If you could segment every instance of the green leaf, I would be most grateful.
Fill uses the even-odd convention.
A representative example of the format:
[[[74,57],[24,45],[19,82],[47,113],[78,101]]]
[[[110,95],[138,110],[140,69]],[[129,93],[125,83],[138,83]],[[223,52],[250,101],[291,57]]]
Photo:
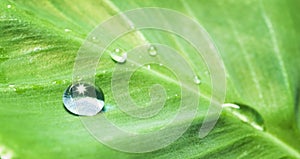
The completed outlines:
[[[14,1],[2,0],[0,4],[0,115],[0,157],[11,153],[14,158],[300,158],[299,84],[300,54],[299,36],[300,32],[300,18],[298,11],[300,4],[298,0],[270,0],[220,1],[216,0],[206,1],[202,0],[178,1],[168,0],[134,1],[103,1],[91,0],[59,1],[49,0],[41,1],[33,0],[29,1],[23,0]],[[145,37],[148,42],[165,44],[180,51],[181,55],[199,72],[201,96],[197,117],[189,129],[174,143],[160,150],[141,154],[134,154],[116,151],[102,144],[93,138],[82,124],[79,118],[68,113],[64,108],[62,102],[62,93],[72,82],[73,68],[77,52],[87,36],[97,25],[120,12],[141,7],[158,7],[172,9],[183,13],[198,21],[207,31],[215,43],[224,62],[227,75],[227,88],[226,103],[238,103],[240,109],[229,108],[224,109],[216,126],[208,136],[202,139],[198,138],[199,128],[202,123],[210,101],[206,98],[211,96],[211,88],[210,75],[204,61],[197,57],[194,49],[183,39],[170,33],[157,30],[145,30],[131,33],[119,39],[106,49],[122,48],[126,50],[145,43],[141,36]],[[146,121],[138,121],[127,116],[118,109],[113,109],[107,112],[108,118],[122,128],[139,132],[150,132],[161,128],[175,115],[180,103],[180,87],[176,82],[176,77],[164,67],[151,65],[152,72],[145,69],[138,70],[130,80],[130,93],[138,104],[144,104],[149,102],[148,88],[155,83],[161,83],[167,90],[168,99],[163,110],[155,117]],[[111,91],[111,78],[115,64],[106,52],[103,57],[102,64],[97,67],[96,84],[102,88],[105,94],[107,104],[115,108],[116,104]]]

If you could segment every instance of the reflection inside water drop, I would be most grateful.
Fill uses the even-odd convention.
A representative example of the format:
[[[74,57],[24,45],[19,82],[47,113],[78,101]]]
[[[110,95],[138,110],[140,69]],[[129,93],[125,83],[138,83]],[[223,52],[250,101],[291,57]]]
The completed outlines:
[[[101,89],[98,88],[94,86],[84,83],[77,83],[69,86],[65,91],[63,95],[63,102],[66,109],[72,113],[77,115],[86,116],[91,116],[95,115],[101,111],[103,109],[104,105],[104,95]]]

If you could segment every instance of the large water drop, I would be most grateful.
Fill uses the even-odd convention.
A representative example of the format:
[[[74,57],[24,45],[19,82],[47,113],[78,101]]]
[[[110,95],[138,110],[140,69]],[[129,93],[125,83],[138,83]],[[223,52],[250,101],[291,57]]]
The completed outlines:
[[[250,125],[256,129],[261,131],[265,130],[264,121],[263,117],[253,108],[250,107],[246,105],[240,104],[226,103],[221,106],[230,112],[230,113],[242,121]]]
[[[104,95],[101,89],[98,88],[89,84],[83,83],[77,83],[69,86],[65,91],[63,95],[63,102],[66,109],[72,113],[77,115],[84,116],[93,116],[100,112],[103,109],[104,105]]]

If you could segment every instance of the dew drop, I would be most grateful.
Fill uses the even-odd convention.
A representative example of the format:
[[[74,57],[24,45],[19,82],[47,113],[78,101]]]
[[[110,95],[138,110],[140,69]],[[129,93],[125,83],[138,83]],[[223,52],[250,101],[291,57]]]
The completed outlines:
[[[39,47],[36,47],[32,50],[35,52],[37,52],[41,50],[43,48]]]
[[[15,85],[11,84],[8,86],[8,87],[14,91],[16,91]]]
[[[130,28],[133,30],[135,30],[137,28],[133,25],[135,24],[130,24]]]
[[[155,47],[154,46],[150,46],[148,50],[149,55],[154,56],[156,56],[157,55],[157,51]]]
[[[100,112],[103,109],[104,105],[104,95],[101,89],[98,88],[89,84],[83,83],[77,83],[69,86],[65,91],[63,95],[63,102],[66,109],[72,113],[77,115],[84,116],[93,116]]]
[[[151,68],[151,66],[149,65],[147,65],[147,69],[150,70]]]
[[[112,59],[113,60],[118,63],[125,63],[125,62],[127,58],[127,53],[124,51],[118,48],[116,49],[112,52],[111,53],[110,55]]]
[[[71,30],[66,28],[66,29],[63,30],[66,32],[71,32]]]
[[[201,82],[201,81],[198,76],[195,75],[193,80],[195,84],[200,84]]]
[[[12,7],[9,3],[9,5],[7,5],[7,8],[10,9]]]
[[[250,125],[256,129],[262,131],[264,131],[265,130],[264,121],[263,117],[254,109],[246,105],[241,104],[225,103],[227,104],[223,104],[222,107],[227,110],[236,117],[242,121]]]

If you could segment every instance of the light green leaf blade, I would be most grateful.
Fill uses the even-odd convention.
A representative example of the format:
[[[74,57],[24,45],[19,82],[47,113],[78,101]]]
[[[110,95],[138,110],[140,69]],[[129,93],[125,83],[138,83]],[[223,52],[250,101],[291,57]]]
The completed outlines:
[[[133,1],[51,1],[5,1],[0,1],[0,29],[2,33],[0,40],[0,147],[12,152],[14,158],[254,158],[300,158],[300,136],[296,108],[299,83],[299,24],[300,18],[296,11],[300,6],[299,2],[295,0],[284,1],[274,0],[260,1],[256,0],[236,2],[232,1]],[[77,51],[90,31],[100,23],[121,11],[131,10],[140,7],[160,7],[172,9],[183,13],[195,19],[204,26],[215,42],[224,61],[227,73],[227,92],[226,101],[230,103],[241,103],[255,109],[264,121],[265,132],[259,130],[228,109],[224,109],[222,115],[213,131],[205,139],[199,139],[197,135],[204,118],[203,114],[207,109],[209,101],[202,99],[199,108],[199,115],[185,134],[173,144],[163,149],[153,152],[142,154],[130,154],[116,151],[109,148],[96,141],[87,131],[78,118],[69,114],[64,110],[61,99],[63,91],[71,82],[73,68]],[[169,81],[141,69],[132,79],[131,88],[133,98],[139,103],[144,103],[149,101],[148,89],[157,80],[169,89],[168,94],[169,99],[165,105],[166,109],[152,121],[171,117],[178,107],[180,100],[174,95],[180,93],[180,87]],[[159,31],[145,31],[140,32],[148,41],[166,44],[180,50],[183,56],[200,68],[200,75],[202,83],[200,87],[202,95],[210,96],[211,90],[210,76],[205,73],[207,69],[204,63],[191,57],[194,53],[187,43],[178,37]],[[104,56],[105,65],[99,65],[96,77],[96,82],[106,93],[106,103],[115,104],[110,91],[111,76],[114,64],[108,56]],[[135,126],[138,122],[127,117],[118,110],[110,111],[110,119],[119,123],[121,127],[137,131],[148,131],[159,128],[164,123]],[[144,43],[138,35],[134,33],[120,39],[120,43],[113,43],[109,50],[118,47],[128,49],[138,44]],[[156,67],[152,68],[162,74],[168,74],[168,71]]]

